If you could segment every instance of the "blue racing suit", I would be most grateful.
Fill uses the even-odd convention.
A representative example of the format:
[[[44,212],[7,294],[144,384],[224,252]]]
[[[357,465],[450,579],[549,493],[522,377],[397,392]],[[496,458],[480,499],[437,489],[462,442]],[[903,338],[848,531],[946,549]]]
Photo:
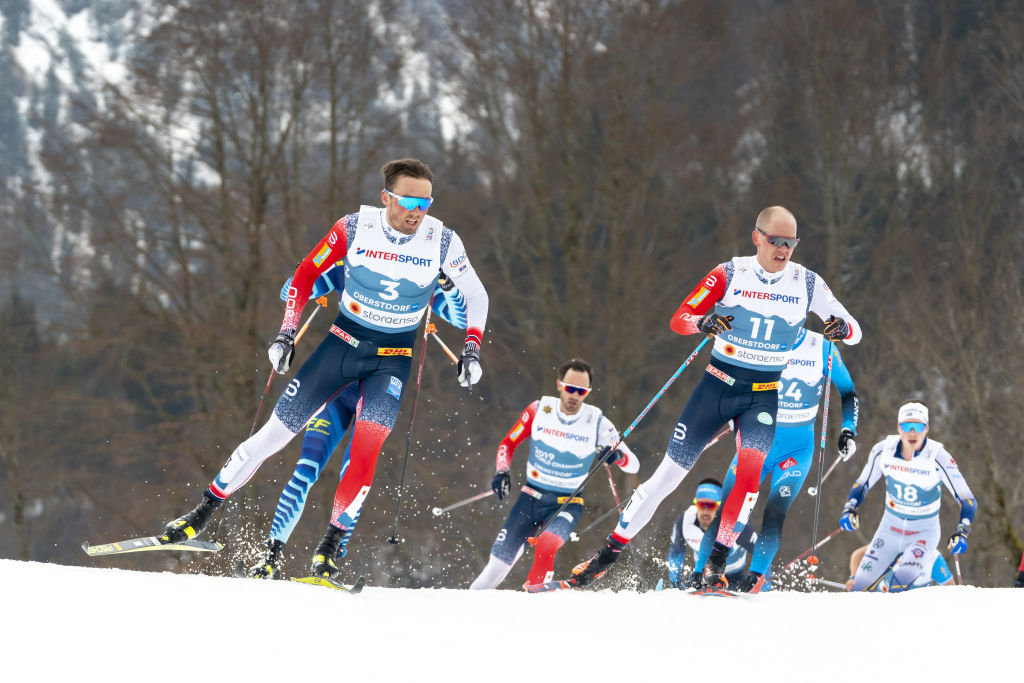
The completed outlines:
[[[764,510],[761,531],[753,548],[750,571],[763,575],[767,572],[779,548],[783,523],[790,507],[800,491],[811,468],[815,446],[815,422],[824,385],[830,350],[832,355],[831,382],[841,396],[843,418],[842,427],[856,433],[859,409],[853,381],[837,347],[824,339],[821,334],[804,329],[800,332],[780,381],[777,423],[773,442],[760,474],[761,483],[771,473],[771,487]],[[696,565],[696,570],[702,570],[714,544],[719,524],[718,515],[703,538]],[[727,497],[734,484],[738,458],[734,456],[723,484],[723,497]]]

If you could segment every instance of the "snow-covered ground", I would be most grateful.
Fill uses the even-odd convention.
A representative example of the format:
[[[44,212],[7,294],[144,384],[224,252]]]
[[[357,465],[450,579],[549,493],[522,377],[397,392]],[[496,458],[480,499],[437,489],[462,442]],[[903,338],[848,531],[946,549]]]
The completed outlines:
[[[51,680],[154,681],[486,681],[681,681],[770,683],[856,681],[1007,681],[1020,680],[1019,627],[1024,608],[1024,589],[949,587],[921,589],[904,594],[771,593],[745,598],[696,598],[674,590],[648,593],[572,591],[533,595],[516,591],[420,590],[368,587],[358,596],[296,583],[107,569],[0,560],[3,612],[0,668],[5,681]]]

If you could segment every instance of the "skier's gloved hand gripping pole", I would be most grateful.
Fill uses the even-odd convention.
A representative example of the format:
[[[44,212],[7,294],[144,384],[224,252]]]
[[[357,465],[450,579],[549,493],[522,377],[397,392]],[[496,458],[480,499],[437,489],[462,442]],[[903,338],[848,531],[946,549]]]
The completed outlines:
[[[527,539],[531,545],[535,545],[537,540],[565,508],[571,503],[572,499],[578,497],[587,483],[601,468],[604,464],[610,460],[615,450],[629,435],[654,405],[665,393],[697,355],[702,348],[712,337],[706,335],[700,343],[651,400],[636,418],[622,434],[617,442],[611,446],[607,446],[595,462],[590,471],[584,479],[570,495],[566,497],[566,502],[561,505],[548,519],[535,535]]]
[[[328,302],[324,295],[316,299],[317,306],[310,314],[300,330],[293,339],[282,332],[268,350],[268,356],[271,362],[272,368],[264,391],[259,402],[258,408],[250,432],[250,437],[255,433],[265,400],[270,390],[275,374],[284,374],[288,371],[291,361],[294,356],[294,348],[310,326],[313,319],[319,311],[327,306]]]

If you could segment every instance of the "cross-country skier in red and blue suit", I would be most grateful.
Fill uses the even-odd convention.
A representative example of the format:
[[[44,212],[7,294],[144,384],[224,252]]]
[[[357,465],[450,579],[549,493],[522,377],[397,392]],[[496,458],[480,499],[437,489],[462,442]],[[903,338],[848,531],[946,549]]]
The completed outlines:
[[[432,202],[432,174],[427,164],[412,158],[386,163],[382,170],[384,185],[380,195],[383,208],[367,206],[338,220],[295,270],[279,335],[267,352],[273,369],[281,374],[287,373],[294,355],[294,337],[316,278],[340,259],[344,259],[345,277],[341,310],[325,339],[300,368],[284,390],[268,423],[234,450],[195,509],[168,524],[160,540],[169,544],[194,537],[208,524],[214,510],[249,479],[266,459],[283,448],[319,409],[352,382],[358,382],[362,393],[353,430],[350,463],[336,491],[329,525],[313,556],[311,574],[332,579],[339,573],[335,560],[341,541],[350,531],[370,489],[378,455],[393,427],[408,378],[416,331],[430,303],[440,270],[460,288],[467,302],[467,338],[458,366],[458,382],[467,388],[481,379],[480,345],[488,307],[488,295],[471,265],[459,235],[426,213]]]
[[[263,559],[249,570],[249,575],[258,578],[281,579],[280,567],[283,550],[303,513],[308,492],[323,471],[338,446],[344,438],[355,415],[360,394],[359,383],[353,382],[312,417],[306,426],[300,458],[278,501]],[[439,275],[432,302],[434,312],[457,328],[466,329],[466,299],[442,271]],[[344,288],[344,262],[340,260],[316,280],[310,298],[315,299],[332,291],[341,292]],[[353,513],[353,528],[341,539],[335,559],[344,557],[360,511]],[[350,461],[351,441],[343,456],[341,472],[343,478]],[[293,278],[289,278],[281,289],[281,299],[286,302]]]

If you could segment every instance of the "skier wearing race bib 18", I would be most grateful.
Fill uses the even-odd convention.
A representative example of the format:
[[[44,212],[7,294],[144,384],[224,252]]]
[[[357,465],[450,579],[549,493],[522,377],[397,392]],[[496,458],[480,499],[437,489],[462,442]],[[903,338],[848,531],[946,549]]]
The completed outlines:
[[[874,590],[891,568],[890,592],[898,592],[913,587],[914,582],[931,570],[932,553],[940,539],[939,511],[943,484],[947,487],[961,506],[957,532],[949,538],[947,546],[951,554],[958,555],[967,550],[967,540],[978,505],[957,465],[941,443],[929,439],[929,409],[920,400],[909,402],[900,407],[897,420],[898,432],[875,444],[861,473],[852,488],[840,519],[841,529],[852,531],[859,527],[858,508],[868,490],[884,476],[886,484],[885,507],[882,518],[854,576],[852,591]]]
[[[214,510],[249,480],[265,460],[282,449],[322,406],[330,401],[349,384],[357,381],[360,392],[352,438],[349,464],[337,488],[329,525],[313,556],[311,574],[332,579],[339,573],[335,559],[343,539],[350,533],[370,488],[379,452],[395,423],[408,378],[417,328],[430,305],[440,269],[464,294],[467,311],[467,335],[457,372],[458,383],[467,388],[481,379],[480,344],[488,308],[488,296],[467,257],[462,241],[454,231],[426,213],[433,200],[432,174],[428,166],[415,158],[388,162],[382,169],[381,207],[366,206],[338,220],[295,269],[279,334],[267,352],[274,372],[287,373],[294,355],[295,333],[317,277],[343,258],[346,278],[340,295],[341,310],[323,341],[301,366],[282,393],[269,420],[254,435],[236,447],[203,496],[202,502],[189,513],[170,522],[160,540],[168,544],[195,537],[208,523]]]
[[[817,274],[789,260],[798,243],[796,219],[790,211],[777,205],[760,212],[751,235],[757,255],[736,258],[716,266],[686,298],[671,319],[671,329],[681,335],[704,334],[716,337],[711,360],[675,426],[664,459],[652,476],[635,490],[601,552],[575,569],[569,585],[585,586],[606,572],[629,541],[649,522],[660,503],[679,486],[717,430],[729,421],[734,420],[738,455],[735,485],[723,504],[718,534],[705,568],[705,582],[710,586],[724,586],[726,560],[757,499],[762,467],[775,433],[779,380],[809,311],[825,321],[824,338],[855,345],[861,338],[860,327]]]

